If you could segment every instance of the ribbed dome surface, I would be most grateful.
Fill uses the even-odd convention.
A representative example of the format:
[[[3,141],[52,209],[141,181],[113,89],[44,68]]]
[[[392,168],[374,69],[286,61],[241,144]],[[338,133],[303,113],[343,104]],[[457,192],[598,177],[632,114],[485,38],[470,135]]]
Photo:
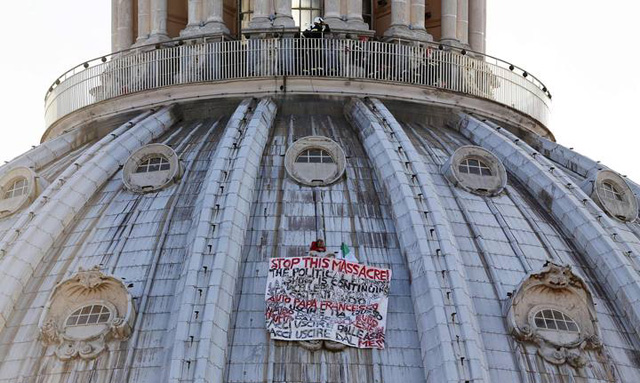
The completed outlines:
[[[0,299],[0,382],[351,382],[640,382],[640,280],[638,265],[640,229],[636,221],[611,217],[588,190],[603,166],[517,126],[501,126],[453,109],[381,100],[292,96],[277,98],[189,102],[84,125],[47,142],[0,168],[0,178],[19,167],[31,168],[41,189],[23,206],[0,220],[1,277],[4,281]],[[265,290],[269,258],[304,255],[316,238],[324,238],[330,251],[339,251],[340,243],[347,243],[360,263],[392,269],[385,349],[308,350],[298,342],[271,341],[265,329]],[[46,327],[55,285],[97,265],[101,273],[124,281],[135,310],[129,333],[112,330],[102,339],[105,349],[90,358],[86,341],[56,338]],[[344,176],[330,185],[310,186],[294,181],[285,168],[285,153],[294,142],[309,136],[329,137],[343,149],[346,159]],[[124,188],[122,168],[130,154],[149,143],[163,143],[175,151],[181,163],[180,175],[159,191],[141,194]],[[445,170],[454,151],[465,146],[479,146],[499,158],[507,172],[506,187],[493,195],[472,192],[454,183]],[[580,344],[554,348],[552,335],[528,335],[517,314],[530,297],[540,307],[571,310],[581,330],[594,325],[594,335]],[[557,291],[567,288],[565,276],[574,290],[584,292],[583,309],[567,298],[555,299]],[[97,293],[97,301],[109,301],[111,296],[79,277],[88,290],[72,299]],[[56,349],[67,341],[74,352]],[[638,186],[626,180],[634,193]]]

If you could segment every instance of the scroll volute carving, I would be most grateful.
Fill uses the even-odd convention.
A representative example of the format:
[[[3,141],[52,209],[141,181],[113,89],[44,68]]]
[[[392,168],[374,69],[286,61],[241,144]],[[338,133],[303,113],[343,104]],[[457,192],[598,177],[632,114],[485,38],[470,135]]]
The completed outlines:
[[[131,296],[122,281],[114,277],[103,274],[97,267],[87,270],[80,268],[78,272],[68,279],[61,282],[54,289],[45,307],[39,323],[41,340],[45,346],[54,346],[56,355],[62,360],[67,360],[76,358],[87,359],[93,359],[106,349],[108,342],[114,340],[126,340],[130,336],[136,315],[132,302]]]
[[[595,308],[591,294],[583,280],[572,272],[570,266],[563,266],[547,262],[541,271],[529,275],[519,286],[514,293],[508,313],[508,321],[511,333],[519,340],[537,345],[539,355],[547,361],[557,365],[567,363],[574,367],[583,367],[586,363],[586,350],[602,350]],[[554,328],[556,320],[552,319],[548,321],[550,328],[545,328],[545,320],[540,318],[542,312],[556,315],[560,312],[563,316],[559,321],[564,329]],[[577,328],[567,324],[573,321]]]

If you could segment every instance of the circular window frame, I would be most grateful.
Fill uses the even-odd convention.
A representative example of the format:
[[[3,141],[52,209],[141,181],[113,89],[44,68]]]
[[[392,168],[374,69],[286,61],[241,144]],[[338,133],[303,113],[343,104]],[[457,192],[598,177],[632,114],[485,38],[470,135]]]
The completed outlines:
[[[485,196],[494,196],[500,194],[506,186],[507,182],[507,173],[505,168],[501,161],[492,153],[481,147],[468,145],[458,148],[444,164],[442,170],[446,178],[454,185],[474,194]],[[492,175],[477,175],[469,173],[464,173],[459,170],[459,166],[463,161],[470,159],[477,160],[485,164],[491,171]]]
[[[123,181],[127,189],[139,193],[145,193],[154,192],[167,187],[175,181],[179,179],[182,174],[182,170],[180,164],[178,156],[172,148],[164,144],[155,143],[141,147],[129,156],[124,165],[123,170]],[[151,172],[137,173],[136,171],[143,161],[156,156],[165,158],[169,163],[169,169]]]
[[[38,178],[34,171],[26,167],[16,167],[8,172],[0,178],[0,219],[10,215],[11,215],[27,206],[36,198],[39,191],[37,180]],[[20,178],[26,179],[27,185],[27,190],[24,194],[10,198],[4,198],[5,194],[12,185]]]
[[[297,183],[308,186],[327,186],[336,182],[344,175],[346,168],[346,157],[340,145],[334,141],[324,136],[308,136],[298,140],[287,149],[285,156],[285,167],[288,173]],[[335,171],[322,179],[312,179],[308,177],[296,166],[298,157],[305,151],[311,149],[317,149],[325,151],[331,157],[333,161],[331,165],[336,167]],[[317,164],[323,165],[321,162]]]
[[[636,220],[638,217],[638,203],[633,191],[624,179],[616,173],[610,170],[601,170],[597,172],[593,181],[593,187],[591,196],[608,215],[620,221],[629,222]],[[618,202],[604,196],[602,189],[604,183],[608,183],[622,194],[622,201]]]

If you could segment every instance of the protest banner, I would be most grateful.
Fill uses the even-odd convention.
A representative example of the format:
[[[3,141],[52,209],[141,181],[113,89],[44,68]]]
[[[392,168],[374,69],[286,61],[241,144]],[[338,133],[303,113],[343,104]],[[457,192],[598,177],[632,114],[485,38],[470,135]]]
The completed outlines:
[[[338,342],[354,347],[383,349],[384,345],[388,299],[391,276],[391,270],[369,266],[336,258],[304,256],[306,257],[273,258],[269,260],[269,267],[265,298],[266,302],[266,325],[272,339],[296,341],[324,339]]]

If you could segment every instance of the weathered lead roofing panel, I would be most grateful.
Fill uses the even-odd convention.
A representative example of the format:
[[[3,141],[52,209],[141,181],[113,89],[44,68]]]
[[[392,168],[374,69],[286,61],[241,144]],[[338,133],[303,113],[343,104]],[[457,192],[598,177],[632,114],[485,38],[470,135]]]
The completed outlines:
[[[404,258],[399,251],[393,225],[389,218],[388,203],[374,182],[373,172],[353,131],[337,108],[337,114],[297,115],[294,111],[281,113],[276,121],[271,146],[281,148],[267,152],[284,153],[289,141],[311,134],[327,136],[349,149],[346,179],[328,187],[315,188],[297,185],[285,174],[281,157],[263,161],[260,180],[253,209],[254,213],[244,255],[244,275],[234,327],[233,343],[229,360],[228,382],[318,382],[355,382],[388,381],[402,377],[407,381],[418,382],[424,380],[411,300],[409,296],[408,275]],[[319,237],[325,238],[330,251],[339,251],[340,242],[346,242],[363,263],[393,268],[394,273],[390,296],[386,349],[381,351],[350,349],[336,353],[325,351],[310,352],[293,342],[267,343],[268,336],[264,331],[264,288],[266,281],[266,260],[272,256],[285,256],[305,254],[311,242]],[[255,369],[255,363],[259,363],[263,368]]]

